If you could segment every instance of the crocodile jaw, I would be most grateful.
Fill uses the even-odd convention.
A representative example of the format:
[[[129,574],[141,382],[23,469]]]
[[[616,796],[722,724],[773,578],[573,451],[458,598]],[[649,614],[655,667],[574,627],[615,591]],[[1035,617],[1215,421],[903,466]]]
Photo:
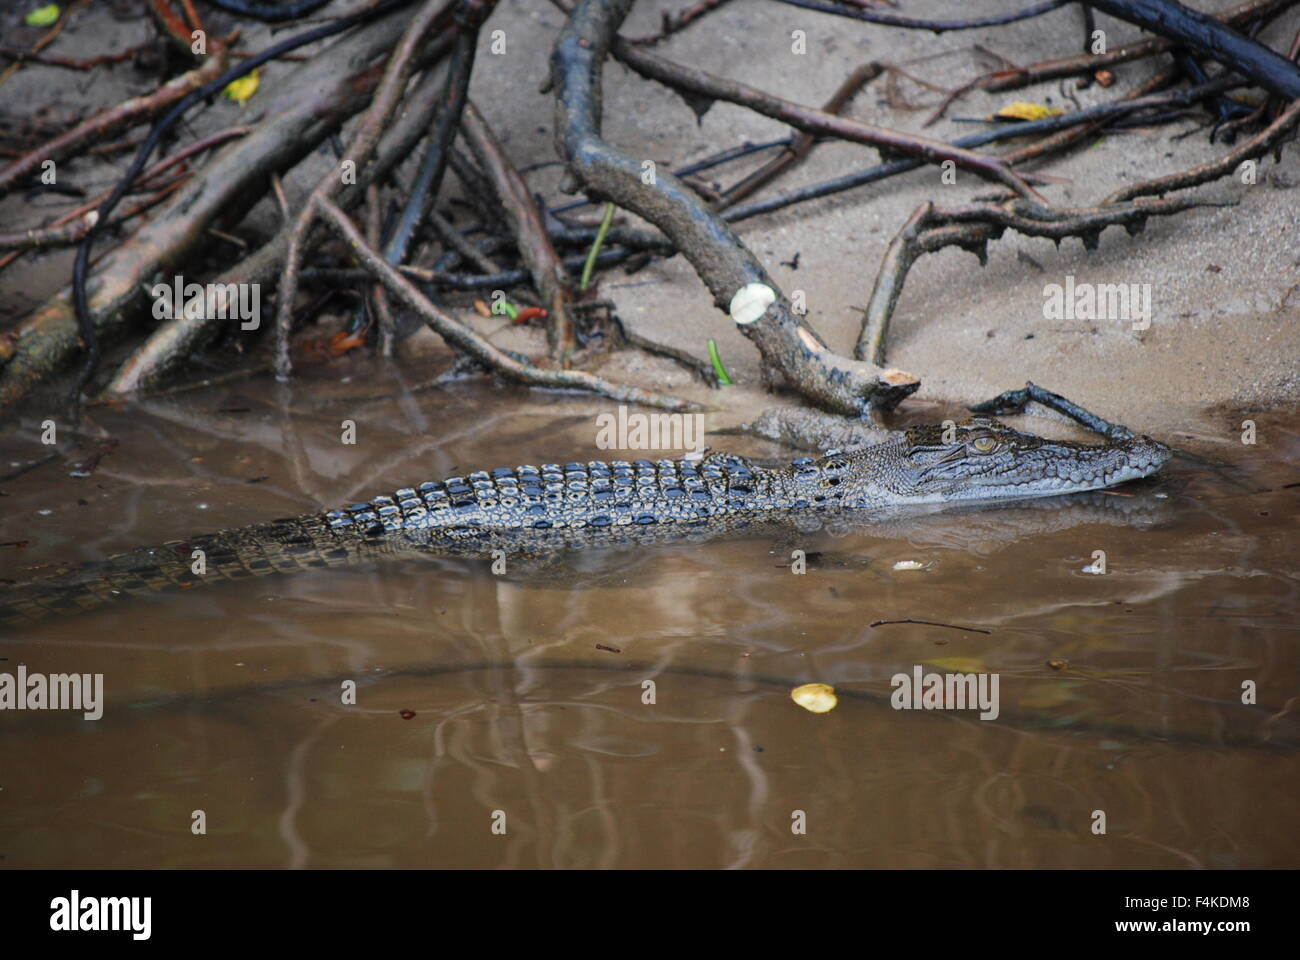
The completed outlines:
[[[955,501],[1026,498],[1083,492],[1107,488],[1132,480],[1148,477],[1159,471],[1173,454],[1169,448],[1145,435],[1110,445],[1093,447],[1087,445],[1045,442],[1020,458],[1014,470],[1004,472],[997,470],[969,476],[956,482],[937,498],[942,501]]]
[[[853,456],[829,456],[818,463],[826,483],[839,484],[842,504],[923,504],[1042,497],[1096,490],[1156,473],[1173,454],[1169,449],[1146,435],[1094,444],[1052,440],[1016,431],[990,418],[977,418],[960,425],[911,428],[896,439],[865,449]]]

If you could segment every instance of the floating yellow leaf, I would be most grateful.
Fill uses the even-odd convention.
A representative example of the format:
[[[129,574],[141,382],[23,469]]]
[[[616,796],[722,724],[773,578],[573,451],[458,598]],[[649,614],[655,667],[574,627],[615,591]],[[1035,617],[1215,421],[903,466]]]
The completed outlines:
[[[832,686],[823,683],[815,682],[801,685],[795,688],[791,693],[792,699],[803,708],[814,713],[826,713],[834,709],[838,701]]]
[[[60,6],[52,3],[45,6],[34,9],[25,16],[24,21],[26,25],[38,27],[50,26],[60,18]]]
[[[248,99],[253,96],[259,86],[259,69],[254,69],[251,73],[228,84],[223,92],[224,96],[236,102],[242,107]]]
[[[932,666],[945,671],[955,673],[987,673],[987,667],[981,659],[969,657],[953,656],[955,657],[935,658],[922,661],[925,665]]]
[[[993,115],[994,119],[1005,120],[1035,121],[1049,117],[1062,114],[1063,110],[1025,101],[1015,101],[1002,108]]]

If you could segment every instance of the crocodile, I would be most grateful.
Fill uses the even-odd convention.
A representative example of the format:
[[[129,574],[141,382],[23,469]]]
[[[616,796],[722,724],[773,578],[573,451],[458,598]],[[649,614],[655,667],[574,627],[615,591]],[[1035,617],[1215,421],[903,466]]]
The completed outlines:
[[[766,467],[740,456],[718,451],[678,460],[547,463],[485,470],[413,486],[344,507],[227,530],[137,550],[41,579],[0,589],[0,623],[9,624],[96,607],[128,595],[225,580],[330,567],[414,551],[457,556],[541,555],[605,546],[711,540],[760,523],[800,523],[812,514],[865,516],[915,506],[1015,500],[1096,490],[1155,474],[1171,456],[1170,448],[1144,435],[1120,435],[1100,444],[1055,440],[1017,431],[991,417],[975,416],[956,424],[915,426],[853,452],[831,450],[819,457],[801,457],[779,467]]]

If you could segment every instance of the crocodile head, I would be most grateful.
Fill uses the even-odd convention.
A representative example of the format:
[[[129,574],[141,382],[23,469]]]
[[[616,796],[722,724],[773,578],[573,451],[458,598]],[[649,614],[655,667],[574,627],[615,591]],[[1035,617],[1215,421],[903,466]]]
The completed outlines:
[[[915,503],[1024,498],[1095,490],[1156,473],[1172,455],[1168,447],[1143,435],[1096,445],[1047,439],[1015,430],[990,417],[974,417],[947,429],[941,425],[908,428],[899,439],[869,447],[854,455],[829,456],[822,462],[824,482],[842,486],[837,499],[850,504],[870,488],[888,490],[894,503]]]

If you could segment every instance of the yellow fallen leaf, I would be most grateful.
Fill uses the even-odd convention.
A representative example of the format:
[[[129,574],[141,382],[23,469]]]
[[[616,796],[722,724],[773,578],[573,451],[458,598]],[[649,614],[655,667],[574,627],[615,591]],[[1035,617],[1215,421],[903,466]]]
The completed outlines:
[[[1064,110],[1024,101],[1015,101],[1003,107],[993,115],[993,119],[1031,121],[1062,114]]]
[[[945,671],[955,673],[987,673],[987,667],[981,659],[969,657],[953,656],[955,657],[935,658],[922,661],[925,665],[932,666]]]
[[[254,69],[251,73],[228,84],[223,92],[224,96],[236,102],[242,107],[255,93],[259,84],[259,69]]]
[[[820,714],[830,712],[837,704],[838,700],[831,686],[823,683],[816,682],[800,685],[791,692],[791,697],[798,705],[811,712]]]
[[[60,18],[60,6],[52,3],[32,10],[25,16],[24,23],[29,26],[43,27],[53,25]]]

